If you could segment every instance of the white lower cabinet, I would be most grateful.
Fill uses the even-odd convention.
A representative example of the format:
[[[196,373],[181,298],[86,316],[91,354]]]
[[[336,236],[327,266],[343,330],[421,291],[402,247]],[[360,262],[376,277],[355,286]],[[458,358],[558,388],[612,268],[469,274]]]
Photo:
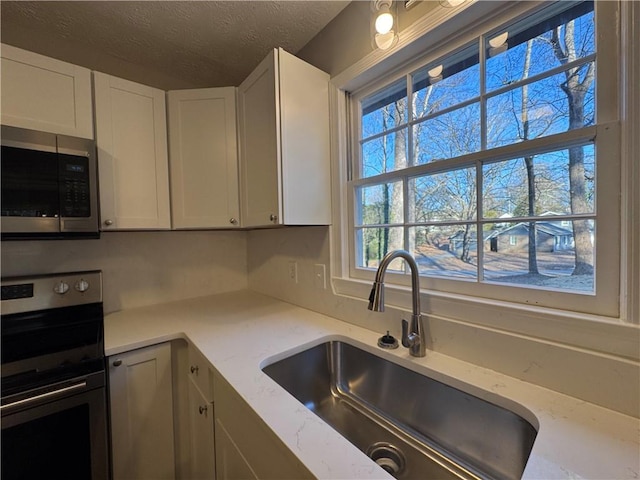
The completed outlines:
[[[175,471],[171,348],[169,342],[109,357],[109,385],[113,479],[175,479]]]
[[[189,454],[189,478],[193,480],[208,479],[215,480],[215,454],[214,431],[214,409],[213,403],[208,401],[198,389],[194,382],[191,379],[188,384],[189,408],[190,445]]]
[[[259,479],[248,462],[225,428],[223,423],[219,420],[216,420],[216,450],[217,472],[217,478],[229,480],[234,479],[240,480]]]
[[[216,441],[216,468],[217,480],[274,479],[300,479],[315,478],[308,470],[292,453],[228,383],[216,373],[214,377],[214,389]]]
[[[189,346],[188,353],[188,416],[189,422],[188,479],[193,480],[215,480],[215,453],[214,426],[213,379],[212,369],[203,355],[194,346]]]

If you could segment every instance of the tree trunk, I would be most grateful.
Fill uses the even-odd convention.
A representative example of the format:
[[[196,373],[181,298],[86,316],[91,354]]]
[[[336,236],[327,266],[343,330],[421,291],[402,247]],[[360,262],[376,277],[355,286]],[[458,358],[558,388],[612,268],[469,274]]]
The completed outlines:
[[[528,156],[524,158],[527,174],[527,180],[528,192],[527,196],[528,206],[528,214],[530,217],[535,215],[535,201],[536,197],[535,186],[534,156]],[[530,220],[528,232],[528,270],[529,274],[538,274],[536,242],[536,223]],[[523,140],[529,140],[528,98],[528,85],[522,86],[522,110]],[[532,47],[532,40],[528,40],[526,49],[523,78],[527,78],[529,73]]]
[[[565,73],[566,82],[560,86],[567,96],[569,111],[569,129],[583,128],[585,119],[584,112],[584,102],[586,93],[589,89],[594,79],[594,64],[590,63],[583,80],[579,80],[579,72],[577,68],[568,69]],[[584,162],[584,153],[582,147],[571,147],[569,151],[569,177],[571,210],[573,214],[591,213],[586,197],[586,182]],[[572,275],[593,274],[593,245],[591,239],[591,234],[587,220],[573,220],[573,231],[575,247],[575,266]],[[574,32],[574,22],[570,21],[566,25],[564,35],[564,42],[566,46],[566,52],[562,50],[559,39],[560,27],[554,30],[552,42],[556,56],[561,63],[566,63],[576,58]]]

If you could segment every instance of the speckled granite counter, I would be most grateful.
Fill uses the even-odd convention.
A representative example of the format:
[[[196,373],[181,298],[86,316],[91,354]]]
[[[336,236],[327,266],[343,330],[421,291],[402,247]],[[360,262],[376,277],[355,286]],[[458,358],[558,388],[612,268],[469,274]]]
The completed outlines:
[[[500,403],[526,418],[538,429],[538,435],[523,478],[538,479],[590,478],[595,479],[630,479],[640,477],[640,420],[431,351],[422,359],[410,357],[406,348],[385,352],[376,347],[377,333],[249,291],[241,291],[116,312],[106,316],[105,323],[105,349],[108,356],[157,343],[182,338],[195,345],[285,444],[316,477],[327,479],[391,478],[369,458],[291,396],[260,370],[262,366],[329,339],[341,339],[480,397],[500,397]]]

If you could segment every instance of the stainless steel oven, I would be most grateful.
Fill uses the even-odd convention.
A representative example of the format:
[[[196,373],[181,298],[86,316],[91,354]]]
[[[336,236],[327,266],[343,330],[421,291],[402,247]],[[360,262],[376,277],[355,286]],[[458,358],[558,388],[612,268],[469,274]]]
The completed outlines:
[[[90,140],[5,126],[1,126],[1,221],[2,239],[75,238],[97,238],[99,234],[99,220],[97,198],[97,167],[95,143]]]
[[[2,453],[1,475],[3,480],[53,478],[100,480],[109,478],[109,458],[107,436],[107,420],[105,364],[103,337],[103,314],[100,271],[66,274],[2,279],[2,351],[1,445]]]

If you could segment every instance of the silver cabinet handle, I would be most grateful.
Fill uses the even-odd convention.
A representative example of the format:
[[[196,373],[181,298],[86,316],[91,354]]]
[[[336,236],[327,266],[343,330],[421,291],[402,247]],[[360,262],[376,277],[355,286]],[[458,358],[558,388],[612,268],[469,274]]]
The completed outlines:
[[[271,214],[270,217],[270,221],[275,222],[278,220],[278,216],[274,214]]]
[[[199,412],[201,415],[207,412],[208,410],[208,406],[200,406],[199,408]]]
[[[239,221],[235,218],[230,218],[230,220],[229,220],[231,224],[236,225],[238,222]]]
[[[107,226],[109,226],[113,225],[113,220],[109,219],[108,219],[104,221],[104,224]]]
[[[115,367],[118,367],[122,365],[122,360],[118,359],[119,360],[115,360],[112,365]]]
[[[199,370],[199,367],[197,366],[192,366],[191,365],[190,370],[193,375],[194,373],[197,374]]]

